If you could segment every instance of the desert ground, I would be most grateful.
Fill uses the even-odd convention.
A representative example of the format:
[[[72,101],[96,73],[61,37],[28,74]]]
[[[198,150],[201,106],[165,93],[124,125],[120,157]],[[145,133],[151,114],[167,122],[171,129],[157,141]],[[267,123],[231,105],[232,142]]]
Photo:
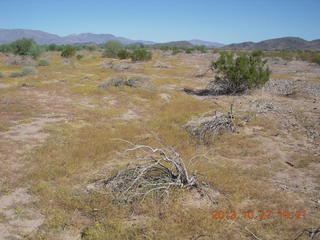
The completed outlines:
[[[158,50],[153,52],[152,61],[133,63],[129,60],[115,60],[101,57],[101,52],[82,51],[83,59],[62,58],[58,52],[46,52],[41,58],[50,62],[50,66],[37,66],[37,60],[5,54],[0,54],[0,70],[4,75],[0,80],[0,240],[18,239],[55,240],[143,239],[205,239],[226,240],[242,239],[269,240],[318,239],[315,231],[320,225],[320,65],[297,60],[289,61],[274,57],[267,59],[273,78],[262,88],[237,95],[203,96],[186,93],[184,89],[204,89],[213,78],[215,73],[207,71],[211,61],[218,58],[216,53],[172,54]],[[205,189],[205,193],[196,189],[172,189],[163,197],[159,198],[152,194],[140,201],[126,202],[116,201],[112,192],[101,182],[111,177],[128,163],[131,155],[125,153],[128,143],[119,139],[160,148],[158,139],[179,153],[189,171]],[[204,140],[190,133],[185,126],[192,120],[196,124],[199,119],[227,113],[232,114],[233,127]],[[109,78],[132,77],[140,83],[136,86],[109,86],[103,85]],[[36,66],[38,73],[19,77],[10,77],[11,73],[25,66]]]

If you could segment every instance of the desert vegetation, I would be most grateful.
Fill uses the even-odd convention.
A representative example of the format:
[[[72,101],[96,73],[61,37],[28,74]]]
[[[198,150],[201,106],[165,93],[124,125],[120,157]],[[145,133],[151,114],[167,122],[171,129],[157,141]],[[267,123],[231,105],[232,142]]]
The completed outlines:
[[[309,53],[285,52],[293,58],[279,55],[284,53],[272,51],[235,51],[197,47],[123,45],[118,42],[109,42],[103,45],[73,46],[52,44],[44,46],[35,45],[33,40],[24,40],[0,46],[0,184],[0,231],[4,239],[49,240],[72,239],[85,240],[120,239],[258,239],[269,240],[278,239],[291,240],[316,239],[319,235],[320,203],[319,146],[320,136],[319,119],[320,66],[310,60],[319,52]],[[33,49],[41,49],[40,54],[33,54]]]
[[[35,58],[39,56],[41,54],[42,50],[40,46],[33,40],[31,39],[24,38],[17,40],[9,44],[1,45],[0,47],[0,51],[3,52],[9,52],[18,55],[27,56],[31,56]]]

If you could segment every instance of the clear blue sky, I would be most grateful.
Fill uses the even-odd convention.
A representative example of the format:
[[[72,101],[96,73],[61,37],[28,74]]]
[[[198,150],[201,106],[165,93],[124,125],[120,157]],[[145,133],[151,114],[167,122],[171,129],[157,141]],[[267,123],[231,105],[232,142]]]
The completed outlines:
[[[160,42],[179,40],[199,39],[227,43],[247,41],[256,41],[285,36],[298,36],[309,40],[320,39],[320,0],[0,0],[0,28],[10,29],[15,28],[36,29],[64,36],[69,34],[86,32],[99,33],[108,33],[133,39],[150,40]]]

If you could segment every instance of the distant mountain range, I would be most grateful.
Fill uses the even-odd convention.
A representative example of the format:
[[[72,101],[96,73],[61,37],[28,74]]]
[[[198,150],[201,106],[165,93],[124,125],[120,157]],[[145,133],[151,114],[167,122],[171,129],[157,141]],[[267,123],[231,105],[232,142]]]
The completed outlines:
[[[282,37],[284,38],[279,38],[267,40],[259,42],[246,42],[227,45],[222,48],[229,49],[239,49],[252,50],[256,49],[271,50],[320,50],[320,39],[311,41],[308,41],[301,38],[293,37]]]
[[[215,48],[223,47],[225,44],[220,43],[216,42],[205,41],[196,39],[191,40],[187,41],[194,45],[204,46],[209,47],[217,47]]]
[[[125,38],[121,37],[117,37],[111,34],[94,34],[90,33],[74,34],[63,37],[45,32],[36,30],[16,29],[0,29],[0,44],[9,43],[18,39],[23,38],[31,38],[35,40],[39,44],[49,44],[53,43],[58,44],[102,44],[110,40],[117,40],[126,45],[131,44],[137,43],[146,44],[154,44],[150,41],[136,40],[132,40]]]
[[[10,43],[11,42],[21,38],[32,38],[39,44],[49,44],[53,43],[58,44],[70,44],[79,45],[98,44],[102,44],[110,40],[117,40],[126,45],[134,44],[155,45],[181,46],[185,46],[189,47],[199,45],[211,47],[230,49],[242,49],[251,50],[255,49],[272,50],[320,50],[320,39],[311,41],[308,41],[301,38],[293,37],[286,37],[267,40],[259,42],[246,42],[227,45],[215,42],[205,41],[195,39],[187,41],[175,41],[164,43],[156,43],[151,41],[139,40],[132,40],[127,38],[115,36],[111,34],[98,34],[88,33],[74,34],[63,37],[45,32],[36,30],[18,29],[0,29],[0,44]]]
[[[88,33],[74,34],[63,37],[53,34],[48,33],[41,31],[36,30],[18,29],[0,29],[0,44],[10,43],[11,42],[21,38],[31,38],[35,40],[39,44],[49,44],[53,43],[58,44],[73,44],[77,45],[84,44],[102,44],[110,40],[117,40],[126,45],[133,44],[137,44],[152,45],[157,43],[151,41],[137,40],[133,40],[126,38],[122,37],[118,37],[111,34],[96,34]],[[185,46],[202,45],[210,47],[220,47],[224,44],[218,43],[199,40],[191,40],[189,41],[179,41],[175,42],[163,43],[161,44],[167,44],[173,46]]]

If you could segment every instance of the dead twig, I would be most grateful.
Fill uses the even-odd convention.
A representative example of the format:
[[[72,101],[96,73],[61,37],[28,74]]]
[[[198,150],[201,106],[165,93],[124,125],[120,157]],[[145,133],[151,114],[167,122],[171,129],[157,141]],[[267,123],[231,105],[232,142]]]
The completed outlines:
[[[262,239],[258,237],[246,227],[245,226],[245,230],[249,233],[257,240],[262,240]]]
[[[197,237],[190,239],[192,240],[196,240],[200,239],[204,237],[207,237],[213,240],[214,240],[214,239],[213,235],[209,235],[201,234],[203,235],[195,236]]]
[[[298,240],[305,232],[308,235],[310,240],[315,240],[315,238],[318,234],[319,232],[320,234],[320,227],[314,229],[313,228],[309,229],[305,229],[303,230],[299,233],[297,235],[294,239],[294,240]]]

